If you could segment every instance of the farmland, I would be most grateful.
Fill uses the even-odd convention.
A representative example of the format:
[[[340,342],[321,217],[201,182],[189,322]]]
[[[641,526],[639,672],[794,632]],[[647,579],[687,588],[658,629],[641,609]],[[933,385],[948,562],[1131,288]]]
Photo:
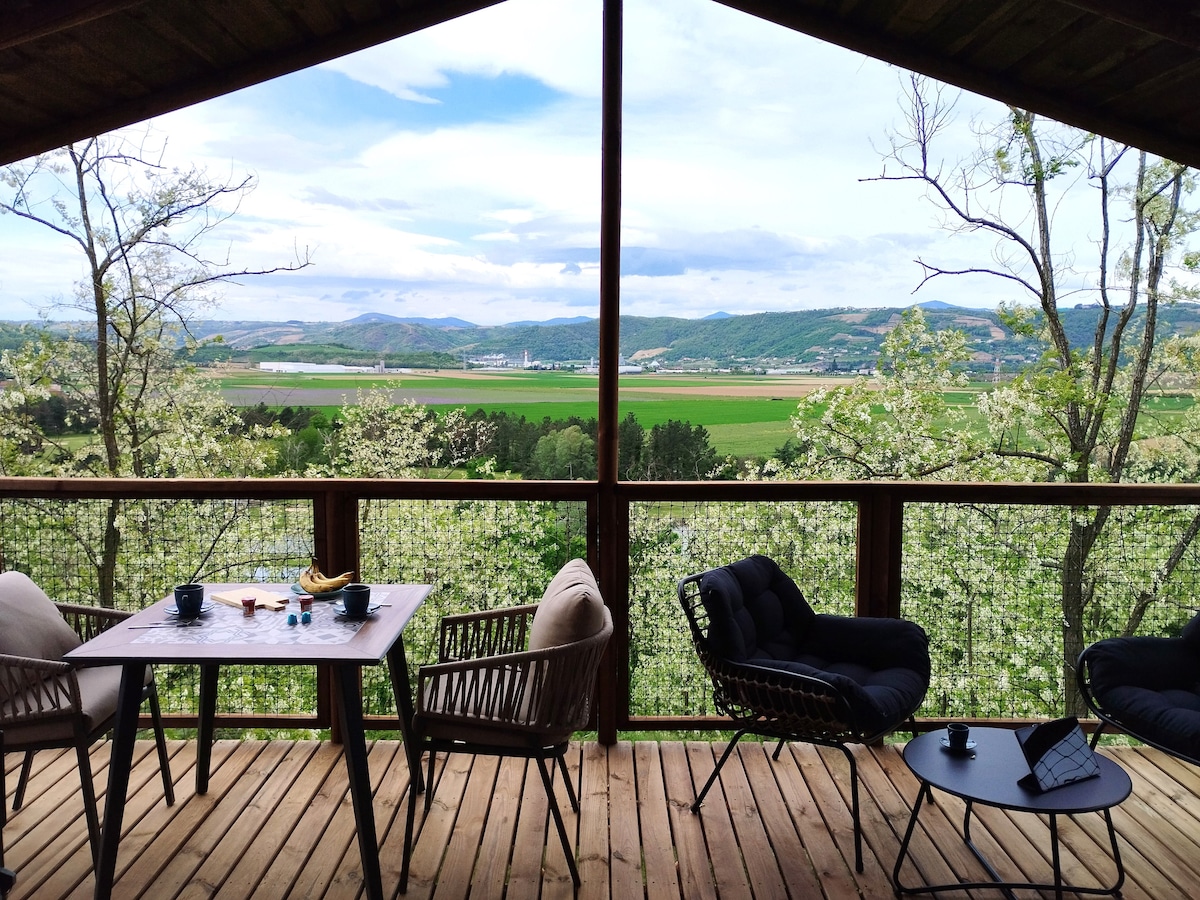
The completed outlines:
[[[506,412],[534,420],[597,416],[597,379],[595,375],[531,371],[491,372],[442,370],[394,375],[366,374],[297,374],[254,371],[224,372],[219,377],[224,396],[236,406],[252,406],[262,402],[271,407],[308,406],[333,411],[354,400],[357,391],[388,390],[395,401],[413,400],[440,411],[458,407]],[[789,423],[798,399],[819,386],[846,382],[833,377],[708,374],[683,375],[647,374],[623,376],[620,382],[619,416],[632,412],[645,428],[674,419],[706,426],[717,453],[739,456],[769,455],[793,434]],[[973,405],[974,392],[966,391],[955,399]]]
[[[356,391],[387,390],[395,402],[413,400],[440,412],[461,407],[467,410],[502,411],[534,421],[597,417],[597,376],[555,371],[417,371],[400,375],[364,374],[300,374],[226,369],[217,374],[223,396],[235,406],[316,407],[330,414],[355,401]],[[818,387],[849,383],[849,378],[832,376],[717,374],[647,374],[623,376],[620,380],[619,417],[631,412],[646,429],[673,419],[705,426],[718,455],[769,456],[794,434],[789,422],[799,399]],[[1166,391],[1148,397],[1146,415],[1159,419],[1178,417],[1193,405],[1186,393]],[[977,397],[991,386],[977,382],[967,389],[951,391],[945,397],[950,406],[964,408],[972,419]],[[1151,433],[1161,433],[1162,428],[1150,427]]]

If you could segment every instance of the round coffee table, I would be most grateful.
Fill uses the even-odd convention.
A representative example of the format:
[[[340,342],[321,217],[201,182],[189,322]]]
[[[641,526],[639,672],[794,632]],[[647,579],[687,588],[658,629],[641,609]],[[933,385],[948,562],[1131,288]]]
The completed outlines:
[[[942,746],[945,731],[928,732],[910,741],[902,752],[905,762],[922,783],[893,870],[893,885],[897,895],[1000,887],[1011,898],[1013,889],[1050,889],[1060,898],[1064,892],[1119,895],[1125,876],[1110,810],[1128,797],[1133,786],[1127,773],[1116,763],[1097,753],[1100,776],[1041,793],[1026,789],[1017,782],[1030,771],[1013,730],[972,726],[969,737],[975,746],[965,753],[952,753]],[[992,881],[908,887],[901,883],[900,875],[923,801],[931,797],[933,787],[966,800],[963,828],[963,840],[988,873]],[[1010,810],[1043,814],[1049,817],[1053,875],[1053,883],[1005,882],[971,840],[970,829],[971,812],[975,803]],[[1117,873],[1115,882],[1109,887],[1063,885],[1056,816],[1101,811],[1106,822]]]

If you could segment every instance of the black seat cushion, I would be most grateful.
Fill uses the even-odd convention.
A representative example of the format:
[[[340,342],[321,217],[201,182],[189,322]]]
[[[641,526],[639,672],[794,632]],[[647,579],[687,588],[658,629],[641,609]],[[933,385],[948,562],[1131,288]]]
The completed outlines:
[[[917,624],[902,620],[818,615],[811,608],[794,582],[768,557],[754,556],[706,573],[701,582],[701,599],[709,618],[708,641],[713,653],[729,660],[816,678],[828,683],[847,699],[853,717],[852,728],[867,735],[886,733],[904,721],[921,703],[929,685],[930,671],[927,634]]]
[[[797,650],[810,632],[816,616],[793,581],[767,556],[752,556],[729,565],[709,571],[701,581],[701,599],[710,622],[707,636],[714,654],[736,662],[745,662],[752,658],[794,659]]]
[[[1141,637],[1108,638],[1093,644],[1087,651],[1091,690],[1102,710],[1132,734],[1194,759],[1200,758],[1200,639],[1200,629],[1194,628],[1195,618],[1181,638]]]

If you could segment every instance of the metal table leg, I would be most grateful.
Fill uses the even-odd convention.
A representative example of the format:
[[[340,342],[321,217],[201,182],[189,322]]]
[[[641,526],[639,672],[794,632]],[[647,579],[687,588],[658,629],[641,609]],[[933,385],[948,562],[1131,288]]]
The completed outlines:
[[[913,808],[892,875],[893,888],[895,895],[934,893],[946,891],[966,891],[982,889],[1000,889],[1007,898],[1015,898],[1013,890],[1051,890],[1061,900],[1064,892],[1087,894],[1119,896],[1125,879],[1125,872],[1120,854],[1110,809],[1103,809],[1117,873],[1114,883],[1110,886],[1081,886],[1064,884],[1063,880],[1056,814],[1049,814],[1053,883],[1045,883],[1004,881],[986,857],[971,839],[970,822],[974,803],[967,799],[963,825],[963,840],[988,874],[990,881],[956,882],[951,884],[907,886],[900,882],[900,873],[907,855],[921,806],[926,799],[932,800],[931,786],[923,781]]]

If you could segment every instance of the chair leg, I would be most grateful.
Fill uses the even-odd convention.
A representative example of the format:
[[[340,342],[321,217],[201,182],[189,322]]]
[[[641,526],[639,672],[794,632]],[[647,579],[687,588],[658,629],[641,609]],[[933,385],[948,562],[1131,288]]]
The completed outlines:
[[[161,775],[163,782],[165,800],[168,806],[174,805],[175,797],[169,759],[163,727],[159,699],[155,683],[151,681],[148,693],[148,697]]]
[[[429,751],[428,774],[425,787],[425,800],[424,805],[426,814],[431,808],[434,791],[435,757],[436,753],[434,749],[430,747]],[[448,754],[447,756],[447,765],[448,763]]]
[[[782,739],[780,739],[777,744],[772,756],[773,761],[778,761],[786,742]]]
[[[85,814],[93,858],[94,865],[99,862],[100,830],[96,796],[86,735],[78,734],[76,742],[76,752]]]
[[[1095,750],[1106,723],[1102,720],[1098,720],[1097,725],[1091,737],[1090,744],[1091,749]]]
[[[838,748],[842,751],[848,762],[850,770],[851,796],[852,801],[851,810],[854,834],[855,852],[855,867],[858,874],[864,871],[862,852],[862,840],[860,816],[859,787],[856,762],[852,752],[846,745],[839,743]]]
[[[536,764],[542,779],[551,813],[555,823],[564,851],[573,882],[576,888],[580,886],[581,880],[575,859],[574,850],[569,839],[556,798],[550,775],[547,771],[542,759],[536,759]]]
[[[417,798],[417,785],[413,783],[415,772],[408,788],[408,802],[406,816],[406,821],[399,889],[399,893],[403,894],[407,892],[408,881],[413,845],[413,837]],[[434,784],[431,776],[425,786],[426,800],[426,811],[434,790]],[[430,749],[431,764],[434,751]]]
[[[579,794],[577,794],[573,787],[565,760],[565,753],[556,757],[558,766],[561,771],[568,795],[572,810],[577,813],[579,812],[579,803],[577,797],[582,793],[582,764],[580,771],[580,779]]]
[[[748,733],[749,729],[743,728],[736,733],[731,739],[710,776],[692,804],[691,809],[693,813],[698,812],[705,796],[717,778],[721,769],[731,754],[736,744],[742,736]]]
[[[24,757],[18,778],[17,787],[14,796],[12,808],[14,812],[18,811],[22,806],[26,788],[30,776],[33,761],[34,751],[27,751]]]

